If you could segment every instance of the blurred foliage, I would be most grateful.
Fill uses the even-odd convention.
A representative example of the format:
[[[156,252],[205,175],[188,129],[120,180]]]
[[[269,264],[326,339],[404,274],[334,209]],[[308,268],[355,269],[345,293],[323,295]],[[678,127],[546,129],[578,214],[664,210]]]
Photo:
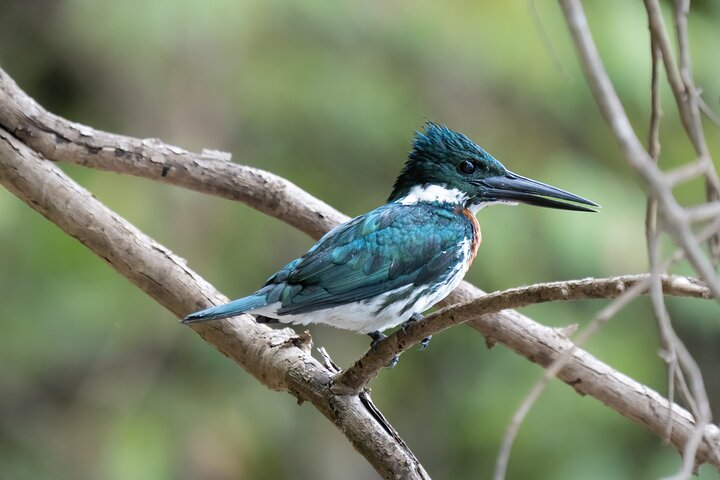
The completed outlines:
[[[537,2],[538,23],[526,1],[370,2],[187,0],[179,1],[29,0],[4,3],[0,24],[0,63],[31,96],[57,114],[95,127],[140,137],[157,137],[189,149],[213,148],[231,151],[235,161],[276,172],[352,216],[382,204],[408,150],[412,133],[427,117],[467,133],[517,172],[566,188],[603,204],[600,214],[584,215],[522,207],[483,209],[484,244],[468,278],[488,291],[543,281],[638,272],[646,268],[643,227],[644,198],[597,111],[578,66],[564,21],[555,2]],[[174,318],[77,243],[4,190],[0,192],[0,243],[3,251],[0,353],[0,477],[11,479],[179,479],[375,478],[375,473],[310,405],[296,406],[292,396],[271,392],[176,322]],[[488,478],[510,416],[542,371],[501,346],[488,351],[483,338],[461,327],[437,336],[427,351],[407,353],[396,369],[384,371],[372,386],[376,401],[436,478]],[[62,166],[112,208],[178,254],[229,296],[242,296],[313,243],[309,238],[244,206],[139,179]],[[557,479],[639,479],[668,475],[680,466],[679,457],[654,436],[595,401],[556,382],[548,388],[523,425],[512,453],[508,478]],[[585,2],[591,24],[610,74],[642,138],[648,125],[649,62],[647,22],[640,2]],[[650,306],[643,298],[617,316],[587,346],[592,353],[636,379],[664,392],[666,376]],[[714,411],[720,414],[719,328],[717,303],[668,299],[677,327],[703,368]],[[720,96],[718,1],[694,1],[690,20],[696,77],[710,106],[717,109]],[[663,90],[662,164],[669,169],[692,156],[667,89]],[[534,318],[549,325],[586,324],[605,303],[596,301],[542,305],[524,309]],[[368,347],[367,338],[328,328],[312,328],[315,344],[326,346],[339,364],[346,365]],[[700,201],[703,190],[695,183],[677,189],[684,202]],[[718,129],[707,127],[714,158],[720,158]],[[699,478],[718,478],[705,466]]]

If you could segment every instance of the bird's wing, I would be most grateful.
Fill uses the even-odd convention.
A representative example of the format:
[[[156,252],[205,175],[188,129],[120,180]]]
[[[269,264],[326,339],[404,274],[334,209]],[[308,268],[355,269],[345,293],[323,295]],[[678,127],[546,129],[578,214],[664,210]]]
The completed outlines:
[[[263,289],[268,294],[268,303],[281,302],[278,314],[300,314],[366,299],[406,286],[420,286],[440,280],[451,272],[458,262],[463,260],[461,249],[462,242],[472,237],[472,225],[462,213],[429,205],[403,205],[393,203],[381,207],[338,227],[326,235],[305,255],[289,264],[270,279]]]

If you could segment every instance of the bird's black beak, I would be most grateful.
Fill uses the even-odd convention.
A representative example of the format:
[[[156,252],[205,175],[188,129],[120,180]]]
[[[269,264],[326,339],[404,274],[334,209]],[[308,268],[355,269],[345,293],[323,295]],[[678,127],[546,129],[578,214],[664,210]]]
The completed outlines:
[[[503,201],[512,202],[520,202],[537,206],[560,209],[578,211],[594,212],[599,205],[584,198],[540,182],[506,171],[505,175],[490,177],[474,182],[480,189],[479,202]]]

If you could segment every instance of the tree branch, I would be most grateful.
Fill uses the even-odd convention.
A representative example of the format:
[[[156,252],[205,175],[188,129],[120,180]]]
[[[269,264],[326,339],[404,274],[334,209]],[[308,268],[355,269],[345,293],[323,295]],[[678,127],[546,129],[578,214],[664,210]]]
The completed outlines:
[[[423,321],[411,323],[405,328],[395,332],[369,351],[351,367],[343,371],[335,378],[333,388],[337,392],[346,394],[359,392],[397,355],[420,343],[424,338],[436,334],[453,326],[475,320],[484,315],[497,313],[504,310],[518,308],[534,304],[563,300],[598,299],[607,299],[616,297],[637,284],[642,284],[643,290],[647,290],[650,283],[650,274],[641,274],[599,279],[590,278],[581,280],[546,283],[514,288],[508,290],[487,294],[468,302],[447,307],[427,317]],[[709,289],[703,284],[687,277],[673,276],[663,276],[661,280],[665,293],[672,295],[689,296],[699,298],[712,298]]]

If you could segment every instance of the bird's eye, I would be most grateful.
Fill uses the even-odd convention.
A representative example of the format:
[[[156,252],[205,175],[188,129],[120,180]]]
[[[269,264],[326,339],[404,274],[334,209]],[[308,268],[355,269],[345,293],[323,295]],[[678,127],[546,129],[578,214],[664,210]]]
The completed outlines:
[[[458,167],[459,171],[463,173],[464,174],[469,174],[467,175],[474,173],[476,169],[476,167],[474,163],[468,160],[465,160],[459,164]]]

